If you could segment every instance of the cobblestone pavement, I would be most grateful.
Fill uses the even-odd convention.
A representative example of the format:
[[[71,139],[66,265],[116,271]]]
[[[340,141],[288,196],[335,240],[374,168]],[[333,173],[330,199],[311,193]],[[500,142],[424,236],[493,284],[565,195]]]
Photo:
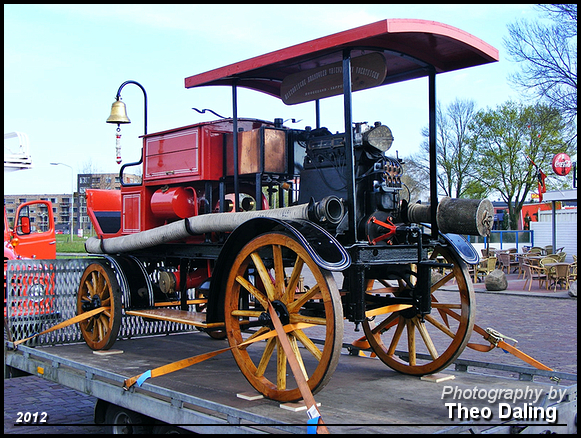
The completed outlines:
[[[100,434],[105,433],[105,428],[93,424],[93,411],[96,399],[90,396],[51,382],[36,376],[22,377],[4,380],[4,434]],[[37,424],[24,424],[24,413],[37,414]],[[46,419],[46,424],[39,422]],[[19,418],[22,422],[17,424]]]
[[[577,374],[577,299],[570,297],[566,291],[549,292],[534,287],[531,291],[522,292],[522,280],[517,280],[515,275],[510,275],[509,280],[509,290],[495,293],[487,292],[482,283],[475,285],[476,295],[476,324],[484,328],[490,327],[518,341],[517,348],[557,371]],[[105,429],[93,424],[93,410],[96,399],[92,397],[34,376],[4,380],[4,433],[17,434],[57,433],[62,434],[103,434]],[[479,361],[523,366],[527,364],[512,356],[497,349],[487,353],[476,352],[467,348],[460,357]],[[39,413],[46,411],[50,425],[42,426],[38,425],[20,426],[15,425],[20,412]],[[356,333],[346,327],[346,338],[350,336],[356,338],[362,336],[362,332]],[[575,383],[570,381],[566,385]]]

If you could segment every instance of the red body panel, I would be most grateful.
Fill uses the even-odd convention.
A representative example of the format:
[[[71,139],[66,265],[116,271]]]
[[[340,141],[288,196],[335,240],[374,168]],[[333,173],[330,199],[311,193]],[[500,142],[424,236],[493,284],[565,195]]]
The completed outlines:
[[[122,186],[121,190],[105,190],[89,189],[86,193],[88,213],[98,235],[106,238],[135,233],[151,229],[176,220],[197,215],[206,193],[206,182],[217,182],[227,174],[232,175],[231,171],[224,170],[224,166],[232,167],[232,159],[224,161],[224,149],[231,155],[233,123],[231,119],[224,119],[216,121],[205,122],[150,134],[143,136],[143,184]],[[263,127],[273,127],[272,123],[255,119],[238,119],[238,128],[244,131],[251,131]],[[254,156],[246,159],[253,161]],[[264,199],[261,205],[265,208]]]

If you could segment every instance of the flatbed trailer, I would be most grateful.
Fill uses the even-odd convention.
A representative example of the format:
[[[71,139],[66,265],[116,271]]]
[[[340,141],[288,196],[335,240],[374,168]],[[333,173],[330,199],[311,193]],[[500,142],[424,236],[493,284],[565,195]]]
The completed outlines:
[[[488,235],[493,223],[493,207],[490,200],[439,198],[437,183],[436,75],[499,61],[498,50],[477,38],[451,26],[425,20],[394,19],[375,22],[185,78],[185,88],[225,85],[232,88],[231,116],[152,133],[147,132],[147,95],[142,84],[126,80],[119,88],[107,122],[117,124],[116,145],[120,164],[120,125],[130,123],[120,92],[128,83],[140,87],[144,96],[144,134],[140,160],[120,166],[121,191],[87,189],[87,209],[98,235],[86,240],[87,258],[24,266],[8,263],[7,300],[9,335],[20,342],[49,325],[75,319],[75,330],[64,330],[23,348],[7,343],[6,365],[48,378],[97,397],[96,422],[132,423],[133,432],[142,427],[143,416],[200,432],[306,432],[307,414],[282,408],[303,398],[311,421],[323,418],[332,432],[447,432],[511,429],[512,408],[544,416],[535,431],[575,427],[576,388],[479,376],[448,371],[466,347],[489,352],[493,347],[514,348],[493,334],[476,328],[474,291],[468,267],[479,263],[479,256],[462,235]],[[428,78],[428,107],[430,204],[414,203],[402,180],[404,160],[388,153],[395,138],[387,124],[356,122],[352,92],[419,78]],[[288,105],[311,102],[315,117],[302,129],[285,127],[282,117],[271,121],[238,117],[238,87],[271,95]],[[515,396],[506,419],[501,418],[500,403],[488,403],[469,393],[479,387],[484,393],[539,391],[534,405]],[[343,95],[343,134],[322,126],[319,99]],[[195,355],[218,352],[226,353],[172,373],[145,380],[146,373]],[[19,312],[34,308],[41,295],[49,297],[45,320],[26,317]],[[346,354],[359,339],[382,361]],[[122,176],[128,167],[141,166],[142,182],[128,183]],[[364,338],[345,339],[345,324],[363,328]],[[471,344],[472,331],[482,335],[491,344]],[[253,400],[238,397],[252,389],[266,398]],[[556,416],[557,404],[568,413]],[[385,107],[398,112],[397,104]],[[192,332],[193,325],[205,333]]]
[[[213,340],[201,331],[167,335],[136,338],[118,341],[115,349],[105,354],[96,354],[83,344],[28,347],[5,342],[5,364],[11,371],[18,370],[41,377],[97,398],[95,417],[97,425],[106,423],[107,411],[138,413],[145,424],[171,424],[196,433],[306,433],[308,416],[298,403],[286,404],[263,398],[250,387],[238,369],[229,352],[173,373],[147,380],[139,387],[123,390],[123,382],[129,377],[177,360],[227,347],[227,340]],[[521,377],[530,375],[559,377],[573,384],[569,385],[514,379],[471,372],[459,371],[478,364],[464,360],[457,360],[456,369],[448,369],[427,380],[389,370],[376,358],[362,356],[346,342],[334,377],[324,391],[315,397],[330,433],[523,433],[557,432],[571,433],[576,431],[576,383],[566,380],[577,376],[520,367]],[[557,412],[555,421],[524,419],[499,419],[499,402],[489,403],[485,400],[443,396],[446,386],[467,395],[475,388],[488,394],[491,390],[542,391],[538,399],[505,400],[514,408],[521,408],[524,400],[531,405],[543,407],[545,413]],[[451,420],[448,403],[458,403],[467,408],[491,408],[492,416],[489,420],[458,418],[453,408]],[[504,370],[519,371],[519,367],[499,366]],[[559,390],[559,400],[548,398]],[[437,382],[438,378],[451,379]]]

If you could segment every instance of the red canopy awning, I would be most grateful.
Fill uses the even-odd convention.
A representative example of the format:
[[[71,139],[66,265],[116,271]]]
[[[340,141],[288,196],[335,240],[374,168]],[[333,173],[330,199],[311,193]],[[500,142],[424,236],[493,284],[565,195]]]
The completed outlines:
[[[454,27],[432,21],[409,19],[392,19],[380,21],[282,49],[186,78],[184,87],[189,88],[212,85],[234,85],[256,90],[281,98],[281,85],[284,78],[290,75],[341,61],[344,49],[350,49],[352,58],[375,52],[381,52],[386,60],[387,73],[381,85],[404,81],[428,75],[428,66],[433,66],[437,74],[498,61],[498,50],[472,35]]]

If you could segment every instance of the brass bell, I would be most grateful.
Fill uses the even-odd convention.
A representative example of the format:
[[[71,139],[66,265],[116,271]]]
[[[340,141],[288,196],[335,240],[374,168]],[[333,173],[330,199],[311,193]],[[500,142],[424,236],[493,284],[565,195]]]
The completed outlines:
[[[114,124],[126,124],[131,122],[127,116],[125,103],[120,100],[116,100],[112,105],[111,113],[109,117],[106,122]]]

